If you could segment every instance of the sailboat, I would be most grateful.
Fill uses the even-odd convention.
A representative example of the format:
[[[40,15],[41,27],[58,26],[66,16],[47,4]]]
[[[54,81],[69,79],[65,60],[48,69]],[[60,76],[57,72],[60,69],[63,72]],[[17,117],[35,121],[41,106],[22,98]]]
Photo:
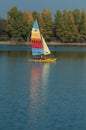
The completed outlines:
[[[34,21],[36,22],[34,22],[31,34],[31,40],[32,54],[33,58],[34,57],[33,61],[38,62],[55,62],[56,60],[56,58],[54,57],[50,57],[51,53],[51,52],[47,45],[45,40],[40,32],[39,27],[37,20]]]

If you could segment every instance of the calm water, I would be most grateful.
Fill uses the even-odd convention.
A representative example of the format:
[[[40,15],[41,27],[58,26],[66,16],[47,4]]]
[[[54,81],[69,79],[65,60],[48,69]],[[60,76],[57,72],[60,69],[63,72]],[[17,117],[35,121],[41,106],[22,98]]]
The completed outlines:
[[[24,49],[23,48],[18,51],[19,48],[17,49],[14,48],[15,51],[12,50],[13,48],[10,49],[4,48],[5,51],[3,51],[2,52],[3,48],[2,46],[0,53],[0,130],[86,130],[86,48],[84,47],[59,47],[55,48],[51,47],[52,50],[55,50],[55,54],[59,60],[55,63],[33,63],[28,61],[29,57],[31,56],[31,52],[28,50],[20,51]]]

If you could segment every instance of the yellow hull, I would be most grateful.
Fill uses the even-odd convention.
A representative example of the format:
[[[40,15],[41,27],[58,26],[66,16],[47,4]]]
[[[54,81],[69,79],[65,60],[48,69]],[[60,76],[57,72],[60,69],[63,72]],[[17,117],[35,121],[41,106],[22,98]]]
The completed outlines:
[[[55,58],[49,58],[47,59],[43,59],[35,60],[35,62],[56,62],[57,59]]]

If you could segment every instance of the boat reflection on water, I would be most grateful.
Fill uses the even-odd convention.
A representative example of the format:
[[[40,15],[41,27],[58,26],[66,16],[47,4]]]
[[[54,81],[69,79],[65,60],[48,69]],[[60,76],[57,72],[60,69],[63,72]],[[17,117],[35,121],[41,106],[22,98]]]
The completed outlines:
[[[40,108],[42,101],[43,103],[46,97],[46,93],[48,84],[48,80],[49,74],[50,63],[32,63],[31,70],[30,86],[30,104],[29,111],[30,109],[29,114],[29,120],[30,126],[35,127],[37,130],[36,126],[38,121],[38,117],[40,116]]]

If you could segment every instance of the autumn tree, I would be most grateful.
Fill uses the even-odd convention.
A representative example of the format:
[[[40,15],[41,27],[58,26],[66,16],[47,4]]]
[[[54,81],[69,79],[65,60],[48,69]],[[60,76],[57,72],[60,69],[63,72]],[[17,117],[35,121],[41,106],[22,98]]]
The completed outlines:
[[[28,26],[28,31],[27,29],[28,33],[27,32],[28,36],[27,37],[29,41],[30,39],[31,31],[33,23],[33,17],[31,12],[30,11],[26,11],[25,13],[24,11],[24,16],[27,22]]]
[[[37,18],[39,25],[40,31],[42,34],[43,35],[45,29],[44,26],[42,15],[43,14],[39,13],[37,14]]]

